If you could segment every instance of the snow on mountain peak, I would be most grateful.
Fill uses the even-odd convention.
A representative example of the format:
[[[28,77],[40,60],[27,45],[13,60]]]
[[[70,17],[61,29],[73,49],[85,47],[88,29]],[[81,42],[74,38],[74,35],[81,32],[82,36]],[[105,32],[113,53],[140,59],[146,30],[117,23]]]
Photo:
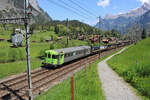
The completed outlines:
[[[115,19],[122,16],[123,17],[127,18],[131,17],[135,17],[143,15],[145,13],[150,10],[150,3],[144,3],[141,7],[137,7],[137,8],[130,11],[126,13],[120,13],[116,15],[112,15],[108,14],[105,16],[105,19]]]

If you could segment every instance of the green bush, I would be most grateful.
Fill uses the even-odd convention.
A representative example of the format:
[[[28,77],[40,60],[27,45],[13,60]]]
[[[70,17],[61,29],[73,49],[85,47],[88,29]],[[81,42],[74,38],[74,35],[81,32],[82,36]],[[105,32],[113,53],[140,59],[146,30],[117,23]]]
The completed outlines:
[[[143,64],[142,65],[136,68],[135,67],[136,73],[137,73],[139,77],[146,77],[150,75],[150,65],[146,64],[148,65],[144,64],[146,65]]]
[[[24,49],[18,49],[19,56],[19,60],[25,60],[26,56],[26,53]]]
[[[13,62],[19,60],[19,53],[14,49],[10,49],[8,53],[9,61]]]
[[[138,78],[136,83],[135,86],[141,93],[143,95],[149,98],[150,98],[150,77],[146,77],[144,78]]]
[[[20,60],[24,60],[25,58],[25,52],[24,52],[20,49],[9,49],[8,54],[8,61],[12,62]]]
[[[2,51],[0,53],[0,63],[6,63],[7,61],[7,55],[8,57],[7,52],[3,51]]]

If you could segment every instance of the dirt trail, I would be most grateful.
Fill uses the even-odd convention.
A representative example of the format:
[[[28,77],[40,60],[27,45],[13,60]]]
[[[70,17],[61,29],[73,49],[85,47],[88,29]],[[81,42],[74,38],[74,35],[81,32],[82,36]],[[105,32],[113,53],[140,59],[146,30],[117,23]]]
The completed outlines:
[[[116,72],[115,72],[110,68],[106,62],[114,56],[121,53],[122,52],[127,48],[125,48],[123,49],[119,52],[109,57],[98,64],[98,69],[99,75],[102,85],[102,89],[103,89],[106,100],[141,100],[139,96],[138,97],[134,91],[133,91],[132,87],[127,84],[122,78],[118,76]]]

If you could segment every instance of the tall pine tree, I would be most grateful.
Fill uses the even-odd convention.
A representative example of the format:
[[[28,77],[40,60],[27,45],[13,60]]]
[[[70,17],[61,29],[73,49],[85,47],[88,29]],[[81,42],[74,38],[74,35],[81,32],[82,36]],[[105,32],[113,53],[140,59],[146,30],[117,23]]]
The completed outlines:
[[[144,39],[147,37],[147,36],[145,28],[144,27],[142,33],[141,38]]]
[[[59,32],[59,28],[56,24],[54,31],[57,35]]]

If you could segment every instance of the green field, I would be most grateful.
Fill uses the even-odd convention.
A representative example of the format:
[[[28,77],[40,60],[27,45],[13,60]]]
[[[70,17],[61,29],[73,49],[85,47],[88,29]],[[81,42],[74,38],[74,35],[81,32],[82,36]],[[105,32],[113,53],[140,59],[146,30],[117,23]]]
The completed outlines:
[[[129,83],[135,88],[137,89],[138,93],[142,96],[144,100],[150,100],[150,38],[148,38],[146,39],[141,41],[135,45],[132,46],[126,50],[121,54],[114,57],[110,60],[109,59],[108,63],[112,68],[113,69]]]
[[[2,31],[0,28],[0,38],[6,39],[4,41],[0,42],[0,79],[4,78],[8,76],[20,73],[26,71],[26,55],[25,44],[25,40],[23,43],[23,47],[15,48],[11,48],[12,43],[7,42],[8,39],[10,39],[11,33],[11,31]],[[37,31],[32,35],[30,35],[30,43],[31,61],[31,68],[34,69],[39,68],[41,65],[42,61],[43,60],[39,58],[44,55],[44,51],[47,50],[52,49],[65,48],[66,46],[66,37],[65,37],[61,40],[57,40],[57,36],[58,37],[54,32],[46,31]],[[88,43],[84,41],[75,40],[71,39],[70,41],[69,39],[69,45],[68,47],[83,45],[88,45]],[[54,41],[52,42],[45,42],[45,39],[51,37],[49,36],[53,36],[54,37]]]

